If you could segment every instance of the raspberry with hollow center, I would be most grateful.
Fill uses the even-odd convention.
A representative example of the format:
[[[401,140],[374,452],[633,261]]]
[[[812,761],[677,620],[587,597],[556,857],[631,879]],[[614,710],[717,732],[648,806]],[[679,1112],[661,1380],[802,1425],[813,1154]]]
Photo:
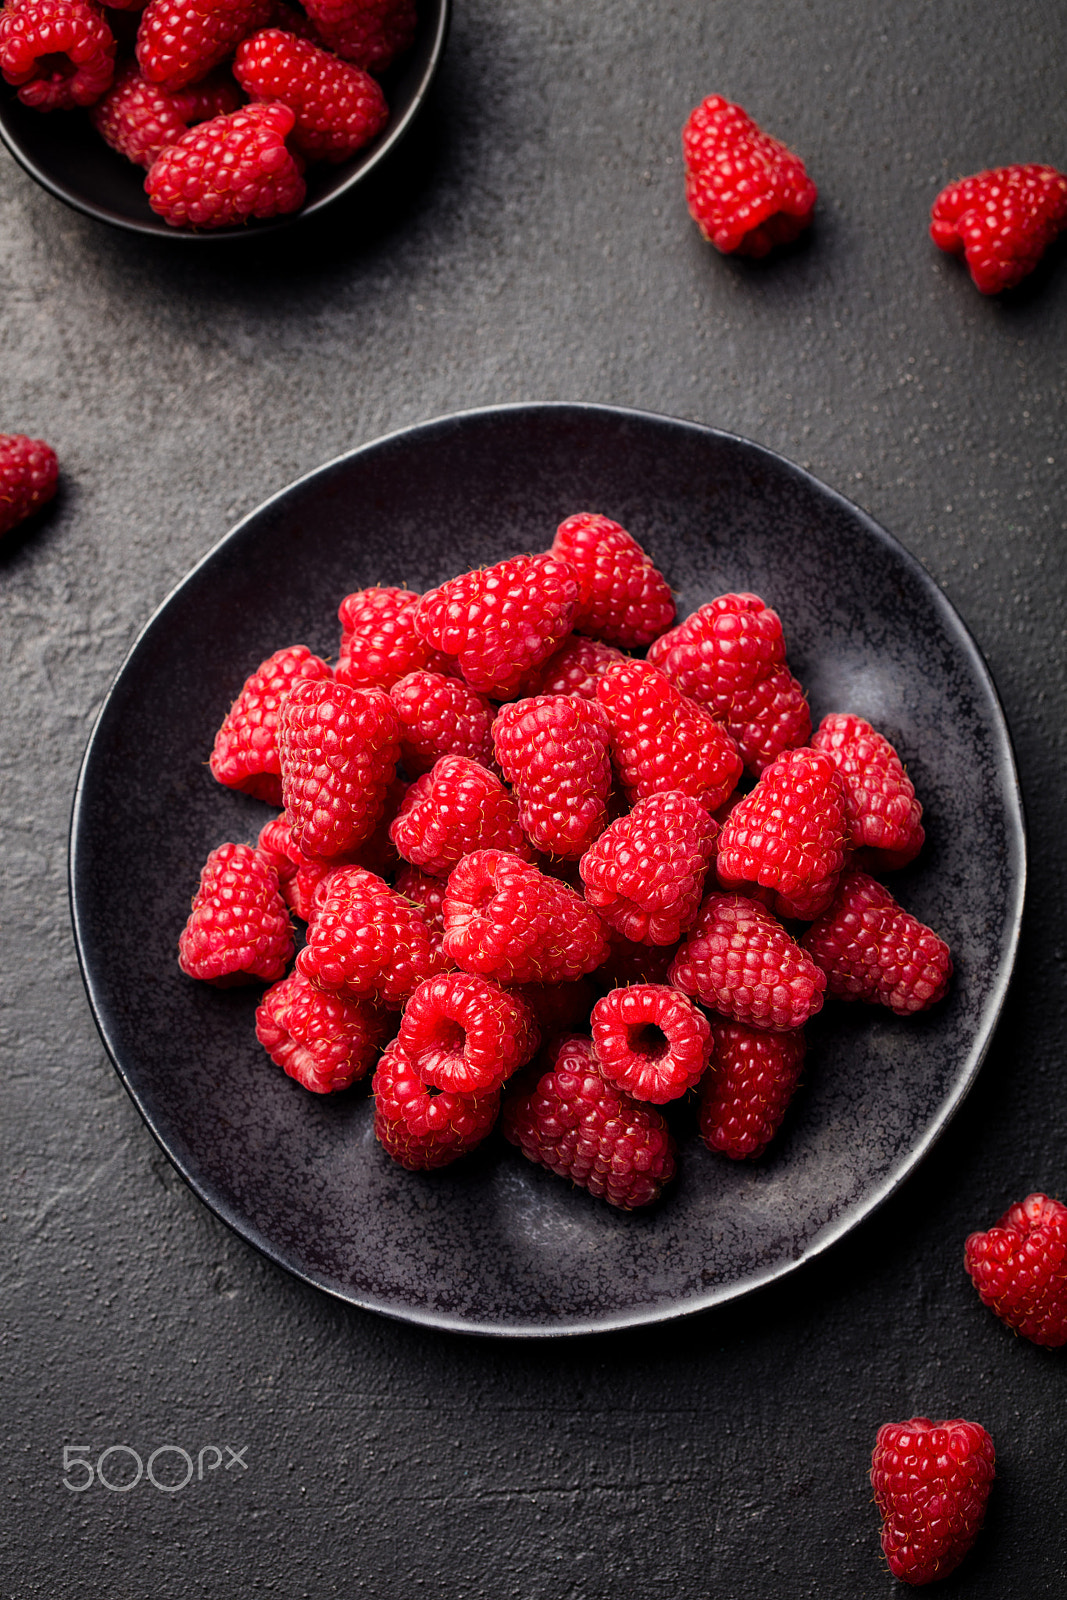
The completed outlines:
[[[279,893],[277,875],[264,856],[247,844],[226,843],[211,851],[203,868],[189,917],[179,940],[179,966],[189,976],[223,987],[259,980],[274,983],[283,977],[293,952],[293,933],[286,908]]]
[[[721,252],[761,258],[777,245],[793,241],[810,222],[818,193],[800,158],[762,130],[741,107],[713,94],[692,111],[682,131],[686,199],[691,214],[705,238]]]
[[[826,977],[806,951],[796,944],[769,910],[746,897],[712,893],[706,897],[694,926],[683,942],[670,968],[669,982],[724,1016],[760,1029],[781,1032],[797,1029],[822,1008]]]
[[[1039,1192],[1011,1206],[992,1229],[972,1233],[965,1243],[965,1266],[984,1304],[991,1308],[1008,1326],[1038,1345],[1054,1349],[1067,1344],[1067,1206]]]
[[[175,91],[195,84],[228,58],[239,43],[255,30],[269,26],[274,0],[149,0],[139,23],[136,54],[144,80]]]
[[[847,830],[844,792],[833,761],[823,753],[808,749],[784,751],[763,773],[754,790],[731,810],[718,837],[717,869],[720,882],[726,890],[754,884],[772,891],[772,908],[782,917],[811,919],[822,913],[831,901],[845,859]]]
[[[712,1025],[713,1038],[711,1064],[702,1089],[699,1130],[706,1147],[734,1159],[754,1159],[762,1155],[781,1125],[798,1082],[805,1054],[805,1040],[800,1029],[781,1033],[756,1030],[733,1021],[715,1020]]]
[[[391,829],[391,836],[403,859],[437,877],[445,878],[462,858],[477,850],[498,848],[531,860],[534,852],[523,834],[516,799],[492,772],[463,756],[445,756],[411,785]]]
[[[655,945],[673,945],[697,917],[705,876],[714,856],[718,827],[698,800],[679,792],[669,791],[639,802],[629,814],[614,821],[581,859],[580,868],[586,899],[610,926],[630,941]]]
[[[295,683],[302,680],[315,681],[332,677],[329,666],[302,644],[273,652],[247,678],[216,735],[209,765],[212,775],[224,785],[246,792],[275,806],[282,803],[281,770],[276,738],[281,707]]]
[[[504,777],[513,785],[523,831],[534,846],[543,853],[579,859],[607,825],[607,800],[612,782],[608,721],[598,703],[570,696],[544,695],[502,706],[492,726],[493,747]]]
[[[147,173],[145,187],[152,209],[170,225],[217,228],[245,222],[252,218],[265,219],[295,211],[304,202],[306,187],[299,168],[285,142],[296,120],[288,107],[278,104],[253,104],[227,115],[215,117],[193,128],[161,153]]]
[[[831,906],[803,935],[803,946],[826,976],[828,992],[838,998],[884,1005],[902,1017],[931,1007],[945,995],[953,968],[949,947],[938,935],[901,907],[887,889],[865,873],[855,870],[844,873]]]
[[[982,1525],[995,1469],[995,1453],[992,1439],[981,1425],[958,1419],[936,1422],[917,1416],[905,1422],[883,1424],[878,1431],[870,1473],[874,1497],[883,1520],[882,1547],[892,1575],[912,1585],[922,1585],[951,1574],[971,1548]]]
[[[444,906],[446,955],[460,967],[507,984],[562,982],[579,978],[595,969],[607,955],[607,942],[599,917],[572,889],[513,854],[485,848],[469,854],[458,863],[449,877]]]
[[[424,1084],[446,1091],[468,1094],[496,1089],[531,1058],[540,1040],[531,1011],[524,1001],[490,980],[468,973],[449,973],[427,980],[416,989],[405,1007],[398,1038]]]
[[[42,440],[32,439],[25,435],[0,434],[0,535],[6,533],[33,514],[54,497],[58,484],[58,461],[52,448]]]
[[[161,152],[182,137],[191,125],[236,110],[241,102],[241,95],[235,84],[224,79],[173,92],[143,79],[135,62],[129,62],[120,71],[108,93],[90,109],[90,121],[106,143],[135,164],[150,167]]]
[[[597,701],[605,711],[611,731],[611,751],[623,787],[631,804],[657,793],[679,790],[697,799],[710,812],[723,803],[736,786],[742,772],[742,762],[733,740],[699,704],[681,694],[656,667],[645,661],[632,660],[615,665],[604,674],[597,685]]]
[[[570,564],[579,582],[579,597],[572,624],[575,631],[628,649],[647,645],[671,625],[676,612],[670,586],[641,546],[620,524],[605,516],[593,513],[577,513],[559,525],[550,553]]]
[[[393,891],[385,882],[362,867],[341,867],[325,878],[320,905],[308,928],[308,942],[297,958],[298,969],[315,985],[353,999],[369,999],[392,1009],[401,1005],[421,983],[447,967],[421,907]]]
[[[389,1016],[367,1003],[328,994],[310,983],[301,972],[296,971],[266,992],[256,1012],[256,1036],[274,1062],[309,1091],[324,1094],[344,1090],[367,1074],[391,1028]]]
[[[492,726],[495,713],[491,703],[461,680],[430,671],[422,670],[409,673],[391,687],[390,695],[400,721],[401,760],[409,776],[414,778],[430,770],[442,756],[462,756],[488,769],[494,760]]]
[[[99,11],[85,0],[19,0],[0,11],[0,68],[4,81],[17,89],[20,102],[39,111],[68,110],[92,105],[106,92],[114,76],[116,40]]]
[[[1067,226],[1067,175],[1046,164],[1019,164],[980,172],[948,186],[933,201],[930,235],[941,250],[964,255],[974,283],[983,294],[994,294],[1015,286],[1034,269],[1047,248]]]
[[[489,1134],[496,1120],[501,1096],[498,1089],[479,1094],[464,1094],[435,1090],[423,1084],[415,1067],[397,1040],[382,1054],[373,1078],[375,1136],[392,1159],[410,1171],[432,1170],[450,1164],[475,1147]]]
[[[508,1095],[502,1115],[502,1132],[530,1159],[622,1209],[635,1209],[655,1202],[675,1172],[675,1146],[662,1114],[633,1100],[616,1085],[608,1082],[597,1067],[590,1038],[574,1036],[561,1039],[551,1053],[549,1067],[531,1088]]]
[[[824,717],[812,740],[812,747],[828,755],[835,765],[844,792],[849,849],[867,853],[857,864],[890,869],[907,865],[918,853],[926,837],[921,822],[922,808],[898,754],[890,742],[861,717],[849,714],[832,714]]]
[[[238,47],[233,66],[234,75],[241,87],[256,101],[279,101],[289,106],[297,117],[290,142],[308,157],[340,163],[375,138],[388,119],[388,109],[382,89],[368,73],[309,42],[278,28],[268,28],[245,39]]]
[[[279,715],[276,737],[281,769],[283,803],[289,816],[293,844],[300,853],[313,859],[330,859],[354,852],[371,834],[384,808],[399,756],[399,723],[389,695],[380,690],[356,690],[332,680],[298,681],[286,696]]]
[[[596,1060],[604,1076],[638,1100],[661,1104],[683,1095],[699,1081],[707,1067],[711,1046],[711,1028],[706,1018],[686,995],[666,985],[645,984],[614,988],[594,1005],[590,1021]]]

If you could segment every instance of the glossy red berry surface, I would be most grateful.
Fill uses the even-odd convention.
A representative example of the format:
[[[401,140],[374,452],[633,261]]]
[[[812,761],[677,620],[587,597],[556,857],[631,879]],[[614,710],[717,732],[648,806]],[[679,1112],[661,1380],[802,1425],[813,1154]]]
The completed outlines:
[[[521,693],[528,697],[545,694],[558,695],[575,695],[595,700],[598,680],[613,663],[627,659],[625,655],[613,646],[578,634],[570,634],[564,642],[521,686]]]
[[[163,149],[179,140],[191,125],[236,110],[241,102],[241,94],[234,83],[221,78],[178,91],[171,91],[143,79],[135,62],[129,62],[121,69],[107,94],[90,109],[90,119],[95,129],[111,147],[136,164],[149,168]]]
[[[251,33],[269,24],[273,0],[149,0],[139,23],[136,53],[144,81],[177,90],[198,82],[231,55],[235,47]]]
[[[874,1497],[883,1520],[882,1547],[892,1575],[916,1587],[950,1575],[971,1548],[982,1525],[996,1467],[993,1441],[981,1425],[959,1419],[937,1422],[917,1416],[905,1422],[884,1424],[878,1431],[870,1474]]]
[[[719,1014],[759,1029],[783,1032],[798,1028],[821,1009],[827,979],[808,953],[795,943],[771,912],[757,902],[744,897],[712,893],[706,897],[695,924],[679,948],[669,972],[670,983],[688,993]]]
[[[301,972],[296,971],[266,992],[256,1012],[256,1035],[273,1061],[305,1088],[318,1094],[342,1091],[367,1074],[396,1020],[372,1005],[325,992],[310,983]]]
[[[826,754],[833,761],[844,790],[849,850],[867,852],[865,860],[874,870],[906,866],[919,852],[925,837],[921,822],[922,808],[900,758],[891,743],[863,718],[849,714],[832,714],[824,717],[811,741],[812,747]]]
[[[499,984],[475,974],[454,972],[433,977],[416,988],[405,1008],[398,1038],[423,1083],[441,1090],[470,1094],[496,1089],[531,1058],[540,1037],[530,1009],[521,998],[504,990]]]
[[[254,101],[281,101],[293,111],[296,119],[291,138],[291,144],[309,158],[341,162],[375,138],[388,120],[388,106],[380,86],[368,73],[328,51],[278,28],[267,28],[245,39],[238,47],[232,68],[236,80]]]
[[[459,966],[506,984],[563,982],[576,979],[596,969],[607,955],[607,943],[600,917],[569,886],[544,874],[518,856],[486,848],[472,853],[459,862],[449,877],[444,907],[446,955]]]
[[[1012,1329],[1038,1345],[1056,1349],[1067,1343],[1067,1206],[1039,1192],[1011,1206],[992,1229],[972,1233],[965,1242],[965,1266],[983,1302]]]
[[[58,484],[58,462],[54,450],[42,440],[29,438],[25,435],[0,434],[0,535],[6,533],[32,515],[54,497]]]
[[[300,853],[314,859],[330,859],[352,852],[370,836],[384,808],[399,756],[399,723],[389,695],[380,690],[357,690],[329,679],[297,682],[283,701],[276,736],[281,769],[283,804],[289,817],[293,844]]]
[[[401,760],[408,775],[414,778],[430,770],[441,757],[448,755],[462,756],[487,768],[493,764],[492,726],[495,713],[490,701],[461,680],[424,670],[409,673],[391,687],[390,695],[400,721]]]
[[[861,870],[844,873],[831,906],[803,936],[803,946],[826,976],[828,992],[838,998],[884,1005],[902,1016],[930,1008],[945,995],[953,968],[949,947],[938,935],[901,907],[886,888]]]
[[[301,680],[316,681],[331,678],[330,667],[305,646],[297,645],[274,652],[248,677],[217,733],[209,764],[213,776],[222,784],[251,794],[269,804],[282,804],[281,770],[276,735],[282,706],[292,687]]]
[[[434,876],[446,878],[457,863],[473,851],[488,849],[505,850],[531,861],[534,853],[521,828],[517,800],[494,773],[463,756],[445,756],[411,785],[389,832],[403,859]]]
[[[344,867],[332,872],[325,881],[317,913],[308,928],[308,941],[298,958],[298,968],[315,985],[350,998],[371,1000],[391,1008],[399,1007],[421,983],[447,967],[423,910],[362,867]]]
[[[395,1162],[411,1171],[432,1170],[451,1164],[484,1140],[496,1121],[500,1100],[499,1090],[469,1095],[434,1090],[423,1083],[414,1065],[396,1040],[382,1054],[373,1078],[374,1128],[377,1139]]]
[[[506,780],[513,786],[523,830],[537,851],[577,860],[603,831],[608,821],[607,801],[612,781],[608,720],[598,702],[564,695],[543,695],[502,706],[492,726],[495,755]]]
[[[152,209],[171,225],[210,229],[242,223],[252,218],[266,219],[296,210],[303,202],[306,190],[303,176],[285,141],[295,125],[292,111],[276,102],[270,105],[252,105],[197,125],[161,153],[147,173],[145,187]]]
[[[673,945],[695,920],[703,892],[704,880],[714,856],[718,827],[700,802],[675,790],[640,800],[630,813],[613,822],[581,859],[580,870],[586,899],[612,928],[630,941],[655,945]]]
[[[974,283],[984,294],[993,294],[1015,286],[1034,269],[1046,249],[1067,226],[1067,175],[1046,164],[1020,164],[984,171],[949,185],[936,197],[931,214],[931,236],[941,250],[964,255]]]
[[[703,1014],[685,994],[667,985],[645,984],[614,988],[594,1005],[591,1016],[591,1029],[597,1063],[604,1076],[638,1100],[660,1104],[677,1098],[698,1083],[707,1066],[711,1047],[711,1027]]]
[[[409,590],[389,587],[371,587],[348,594],[337,609],[343,632],[334,676],[353,687],[389,689],[412,671],[441,672],[447,664],[446,658],[426,645],[415,631],[414,618],[421,596]]]
[[[372,73],[383,73],[395,59],[410,48],[414,40],[417,20],[415,0],[309,0],[306,8],[324,42],[341,57]]]
[[[610,729],[612,757],[631,805],[656,793],[678,790],[700,801],[709,812],[722,804],[736,786],[742,772],[742,762],[733,740],[701,706],[681,693],[650,662],[633,660],[610,667],[597,684],[597,699],[607,716]]]
[[[574,631],[628,649],[646,646],[673,623],[676,608],[669,585],[637,540],[618,523],[605,516],[588,512],[570,516],[559,526],[550,553],[570,563],[579,581],[579,596],[573,622]]]
[[[777,1132],[796,1088],[805,1054],[804,1036],[799,1030],[777,1033],[754,1029],[733,1021],[718,1020],[712,1023],[713,1044],[710,1068],[703,1082],[700,1113],[700,1134],[707,1148],[736,1160],[760,1157]]]
[[[683,130],[686,199],[692,216],[706,239],[722,252],[762,257],[776,245],[792,241],[809,224],[818,193],[800,158],[762,130],[741,107],[713,94],[692,111]]]
[[[0,71],[6,83],[16,88],[20,102],[39,111],[62,111],[92,105],[106,92],[114,76],[116,41],[98,7],[85,0],[19,0],[0,11]]]
[[[283,977],[293,952],[293,935],[288,913],[279,893],[277,875],[264,856],[247,844],[226,843],[211,851],[205,863],[189,917],[179,940],[179,964],[186,975],[222,986],[259,980],[274,983]]]
[[[811,919],[823,912],[831,901],[845,859],[847,831],[844,792],[832,760],[825,754],[807,749],[786,751],[764,771],[754,790],[734,807],[723,824],[717,845],[717,871],[720,883],[729,890],[749,885],[772,890],[772,907],[781,917]]]

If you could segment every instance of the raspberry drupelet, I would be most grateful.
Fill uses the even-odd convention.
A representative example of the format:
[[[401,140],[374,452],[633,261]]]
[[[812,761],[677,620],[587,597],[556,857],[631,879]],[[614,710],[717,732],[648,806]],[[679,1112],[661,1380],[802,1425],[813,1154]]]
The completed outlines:
[[[293,934],[288,914],[279,892],[277,875],[264,856],[246,843],[226,843],[211,851],[203,868],[189,917],[179,940],[179,964],[186,975],[223,987],[260,980],[274,984],[283,977],[293,953]]]
[[[938,935],[901,907],[887,889],[865,873],[855,870],[843,874],[833,903],[803,936],[802,945],[826,976],[828,992],[838,998],[884,1005],[902,1017],[930,1008],[945,996],[953,968],[949,947]]]
[[[504,990],[499,984],[474,974],[452,972],[427,980],[414,991],[405,1008],[397,1039],[425,1085],[464,1095],[497,1089],[531,1058],[539,1043],[539,1034],[531,1010],[521,998]]]
[[[653,794],[676,790],[692,795],[711,813],[731,794],[742,774],[742,762],[733,740],[700,705],[680,693],[657,668],[645,661],[631,660],[610,667],[597,684],[597,701],[606,713],[610,729],[612,755],[622,785],[631,805]]]
[[[594,1005],[590,1019],[596,1061],[604,1077],[640,1101],[661,1104],[679,1097],[697,1084],[708,1065],[711,1047],[711,1025],[688,996],[667,985],[648,984],[614,988]]]
[[[212,229],[243,223],[253,218],[266,219],[298,210],[307,192],[301,171],[285,142],[296,120],[288,107],[275,103],[250,105],[228,115],[215,117],[194,127],[160,154],[146,175],[145,188],[152,209],[170,225]]]
[[[308,926],[308,942],[297,958],[298,969],[315,985],[349,998],[371,1000],[389,1008],[399,1007],[421,983],[448,967],[422,908],[401,895],[363,867],[341,867],[325,878],[318,911]]]
[[[493,1128],[499,1110],[500,1092],[497,1088],[476,1095],[439,1091],[425,1085],[399,1041],[394,1041],[381,1056],[373,1078],[374,1128],[377,1139],[392,1159],[410,1171],[432,1170],[451,1164],[484,1140]]]
[[[246,792],[275,806],[282,803],[281,770],[276,737],[282,704],[295,684],[302,680],[315,681],[331,678],[330,667],[305,646],[297,645],[274,652],[247,678],[216,735],[209,765],[212,775],[224,785]]]
[[[675,790],[639,801],[630,813],[612,823],[580,860],[585,897],[610,927],[632,942],[659,945],[673,945],[697,917],[706,874],[714,856],[718,827],[698,800]]]
[[[390,695],[400,721],[401,759],[408,776],[415,778],[430,770],[440,758],[449,755],[462,756],[488,769],[494,761],[492,727],[495,713],[490,701],[460,680],[435,672],[422,670],[409,673],[390,688]]]
[[[311,984],[300,971],[296,971],[266,992],[256,1012],[256,1035],[273,1061],[307,1090],[322,1094],[342,1091],[366,1076],[390,1030],[395,1028],[395,1019],[370,1004],[327,993]]]
[[[403,859],[432,875],[445,879],[459,861],[473,851],[487,849],[505,850],[532,861],[534,853],[521,828],[517,800],[494,773],[463,756],[445,756],[411,785],[391,829],[391,837]]]
[[[22,435],[0,434],[0,535],[4,534],[34,514],[54,497],[58,484],[58,461],[54,451],[45,441]]]
[[[669,971],[669,982],[723,1016],[762,1030],[783,1032],[799,1028],[822,1008],[827,979],[808,953],[794,942],[772,913],[757,902],[744,897],[712,893],[706,897],[695,924],[680,947]]]
[[[143,79],[174,91],[198,82],[230,56],[237,45],[250,34],[269,25],[274,0],[149,0],[139,23],[136,53]]]
[[[669,584],[640,545],[621,525],[606,516],[585,512],[571,516],[559,525],[550,553],[570,564],[579,582],[579,596],[573,622],[574,631],[628,649],[646,646],[674,622],[675,606]]]
[[[5,82],[16,88],[20,102],[39,111],[69,110],[94,104],[108,89],[114,76],[116,41],[100,11],[86,0],[19,0],[0,11],[0,70]]]
[[[718,836],[717,874],[724,889],[738,889],[749,885],[771,891],[770,906],[780,917],[810,920],[821,914],[831,902],[845,860],[847,831],[844,792],[833,761],[825,754],[807,749],[786,751],[765,769],[754,790],[732,809]]]
[[[992,1439],[981,1425],[959,1419],[936,1422],[917,1416],[905,1422],[884,1424],[878,1431],[870,1473],[874,1497],[883,1520],[882,1547],[892,1575],[904,1582],[919,1587],[952,1573],[972,1547],[982,1524],[995,1471],[995,1454]]]
[[[1051,1349],[1067,1345],[1067,1206],[1043,1193],[1034,1193],[1010,1207],[996,1225],[985,1232],[973,1232],[965,1242],[965,1266],[982,1300],[1007,1325],[1032,1342]]]
[[[516,855],[487,848],[469,854],[458,863],[449,877],[444,906],[446,955],[460,967],[507,984],[566,982],[590,973],[606,958],[607,942],[599,916],[568,885],[547,876]]]
[[[133,162],[148,168],[166,147],[178,141],[192,125],[236,110],[241,103],[241,95],[235,84],[220,78],[216,83],[209,80],[192,87],[173,92],[143,79],[135,62],[129,62],[120,71],[108,93],[90,109],[89,116],[93,126],[109,146]]]
[[[721,252],[756,257],[764,257],[774,246],[793,241],[810,223],[818,193],[800,158],[762,130],[741,107],[713,94],[693,110],[684,127],[682,136],[687,205],[703,236]]]
[[[757,1030],[732,1021],[715,1020],[712,1025],[713,1042],[710,1068],[703,1082],[700,1113],[700,1134],[707,1148],[736,1160],[757,1158],[762,1155],[781,1125],[798,1082],[805,1055],[805,1040],[800,1029],[780,1033]]]
[[[399,722],[389,696],[381,690],[357,690],[332,680],[298,681],[284,698],[276,734],[282,779],[282,795],[296,850],[313,859],[329,859],[354,852],[372,833],[384,808],[399,758]]]
[[[524,833],[536,848],[547,854],[578,860],[607,825],[607,803],[612,781],[608,720],[597,702],[564,695],[543,695],[502,706],[491,728],[494,748],[503,776],[512,784]]]
[[[943,251],[964,255],[975,285],[983,294],[994,294],[1015,286],[1036,267],[1045,250],[1067,226],[1067,175],[1048,165],[1019,164],[985,171],[950,184],[937,197],[932,207],[930,235]]]
[[[388,106],[380,86],[368,73],[324,49],[278,28],[268,28],[245,39],[238,47],[233,66],[235,79],[254,101],[282,101],[296,116],[291,143],[308,158],[340,163],[375,138],[388,119]]]
[[[843,788],[848,831],[847,842],[857,865],[869,866],[873,872],[906,866],[918,853],[926,837],[921,822],[922,808],[898,754],[890,742],[862,718],[851,714],[832,714],[824,717],[812,740],[812,747],[831,757]]]

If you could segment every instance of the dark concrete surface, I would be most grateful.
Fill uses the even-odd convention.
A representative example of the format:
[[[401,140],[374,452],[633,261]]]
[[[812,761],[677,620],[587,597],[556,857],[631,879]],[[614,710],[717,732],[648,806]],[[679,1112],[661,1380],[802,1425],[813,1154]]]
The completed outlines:
[[[363,1595],[599,1600],[602,1596],[863,1597],[889,1593],[865,1471],[877,1424],[921,1411],[980,1419],[997,1442],[999,1474],[985,1534],[944,1596],[1062,1596],[1067,1589],[1062,1357],[1017,1340],[978,1305],[960,1266],[963,1237],[1033,1188],[1065,1192],[1063,825],[1067,250],[1012,296],[991,303],[924,236],[929,202],[948,177],[1017,159],[1067,164],[1062,74],[1067,14],[1049,1],[1014,4],[665,3],[459,0],[452,40],[423,135],[377,217],[223,255],[143,246],[64,212],[6,159],[0,165],[0,427],[49,437],[64,464],[59,505],[0,551],[2,854],[3,1427],[0,1592],[16,1596]],[[66,830],[75,773],[95,711],[137,629],[174,583],[238,516],[300,472],[387,429],[483,402],[555,397],[631,404],[725,426],[783,451],[862,503],[920,557],[962,612],[991,665],[1013,730],[1031,830],[1032,887],[1013,995],[978,1085],[934,1155],[895,1201],[807,1271],[734,1307],[659,1330],[535,1347],[432,1334],[344,1309],[272,1268],[211,1218],[158,1153],[102,1052],[81,991],[66,903]],[[722,260],[701,243],[681,200],[678,130],[691,105],[712,90],[733,97],[804,155],[822,197],[810,240],[762,266]],[[243,1451],[178,1493],[64,1489],[64,1447]]]

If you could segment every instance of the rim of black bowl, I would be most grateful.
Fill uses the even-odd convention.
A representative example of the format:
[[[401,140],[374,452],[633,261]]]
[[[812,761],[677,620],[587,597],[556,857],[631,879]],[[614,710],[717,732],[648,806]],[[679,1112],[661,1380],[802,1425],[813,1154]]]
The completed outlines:
[[[730,431],[660,413],[590,402],[522,402],[466,409],[395,430],[333,458],[293,481],[240,519],[175,585],[137,634],[101,704],[80,766],[72,807],[68,861],[68,886],[77,958],[94,1020],[110,1060],[151,1134],[189,1187],[214,1214],[276,1265],[341,1302],[401,1321],[451,1332],[509,1338],[558,1338],[614,1332],[660,1323],[707,1310],[763,1288],[812,1261],[871,1216],[905,1183],[947,1128],[973,1086],[997,1028],[1018,954],[1027,875],[1027,847],[1024,806],[1009,726],[991,672],[968,627],[940,586],[916,557],[861,507],[779,452]],[[404,437],[450,428],[466,420],[505,414],[564,411],[605,414],[617,419],[678,426],[751,450],[828,497],[861,522],[872,537],[891,549],[931,595],[990,697],[999,718],[1003,766],[1017,805],[1006,824],[1020,858],[1002,969],[988,1005],[988,1022],[952,1092],[903,1162],[857,1205],[830,1224],[795,1258],[778,1262],[740,1282],[719,1284],[683,1302],[555,1325],[516,1323],[503,1326],[416,1307],[398,1307],[368,1294],[348,1294],[307,1266],[297,1264],[173,1154],[125,1072],[107,1026],[106,1009],[93,978],[86,953],[75,888],[79,867],[78,841],[86,776],[116,685],[169,604],[227,542],[240,536],[249,524],[315,478],[356,457],[381,449]]]
[[[432,0],[435,12],[428,54],[406,108],[366,150],[351,158],[353,169],[342,183],[301,206],[296,212],[266,220],[252,220],[239,226],[203,230],[173,227],[154,214],[140,219],[89,199],[52,174],[24,146],[17,125],[21,113],[42,116],[21,106],[12,90],[0,84],[0,139],[21,167],[47,192],[83,215],[135,234],[183,242],[198,242],[256,238],[287,229],[317,214],[350,193],[386,160],[409,130],[422,107],[442,59],[450,25],[452,0]],[[86,115],[82,113],[48,113],[49,117]],[[403,70],[403,57],[396,70]],[[412,49],[418,50],[418,35]]]

